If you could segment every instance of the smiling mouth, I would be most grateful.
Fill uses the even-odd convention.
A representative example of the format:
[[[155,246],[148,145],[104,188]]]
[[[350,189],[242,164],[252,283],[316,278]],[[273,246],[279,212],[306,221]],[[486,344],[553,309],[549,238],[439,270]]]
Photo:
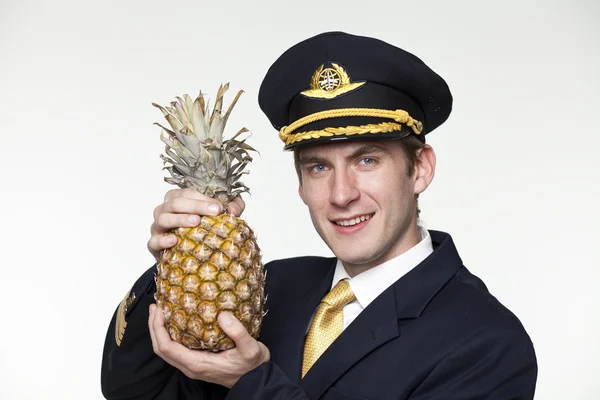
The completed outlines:
[[[331,221],[335,224],[339,226],[353,226],[369,219],[374,216],[374,213],[370,214],[364,215],[358,217],[346,220],[343,220]]]

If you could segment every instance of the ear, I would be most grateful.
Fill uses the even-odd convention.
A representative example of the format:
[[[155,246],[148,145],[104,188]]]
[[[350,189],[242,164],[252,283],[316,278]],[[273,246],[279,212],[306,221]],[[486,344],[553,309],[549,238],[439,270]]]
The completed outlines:
[[[414,194],[417,195],[425,191],[434,178],[436,165],[436,158],[434,150],[431,146],[426,144],[423,148],[419,150],[415,166],[415,173]]]
[[[305,203],[303,204],[307,204],[306,202],[304,193],[303,188],[301,183],[299,183],[298,190],[299,195],[302,200]]]

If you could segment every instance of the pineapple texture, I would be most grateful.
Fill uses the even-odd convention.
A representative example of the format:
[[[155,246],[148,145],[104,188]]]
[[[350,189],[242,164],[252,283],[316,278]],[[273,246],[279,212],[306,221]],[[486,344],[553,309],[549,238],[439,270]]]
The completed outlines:
[[[158,272],[155,278],[157,290],[155,296],[156,303],[165,315],[166,327],[171,339],[191,349],[200,349],[214,351],[221,351],[235,347],[234,342],[221,330],[217,321],[218,314],[224,310],[232,312],[243,324],[251,336],[257,338],[260,332],[265,299],[264,292],[264,274],[260,251],[253,232],[249,226],[241,219],[229,214],[222,214],[214,217],[202,216],[199,226],[191,228],[178,228],[170,232],[177,236],[177,243],[173,248],[165,250],[158,264]]]

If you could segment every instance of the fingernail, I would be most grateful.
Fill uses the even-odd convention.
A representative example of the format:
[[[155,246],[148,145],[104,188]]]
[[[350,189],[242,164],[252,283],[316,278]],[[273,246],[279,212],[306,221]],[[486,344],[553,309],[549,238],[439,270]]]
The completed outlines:
[[[199,221],[199,217],[195,215],[192,215],[188,217],[188,221],[192,224],[197,224]]]
[[[228,209],[229,213],[235,216],[239,215],[238,207],[234,205],[230,205]]]
[[[219,324],[224,326],[228,326],[232,324],[233,322],[233,317],[230,313],[226,312],[222,312],[219,316]]]
[[[216,215],[220,213],[221,211],[221,207],[218,205],[213,203],[208,206],[208,209],[211,213],[212,214]]]

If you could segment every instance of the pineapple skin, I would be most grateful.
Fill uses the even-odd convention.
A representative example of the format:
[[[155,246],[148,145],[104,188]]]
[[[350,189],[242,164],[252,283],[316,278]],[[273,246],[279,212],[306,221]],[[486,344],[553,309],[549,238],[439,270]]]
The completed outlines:
[[[171,231],[177,238],[177,245],[164,251],[157,265],[155,301],[165,316],[165,326],[172,340],[192,349],[201,349],[215,352],[235,348],[235,343],[220,328],[217,319],[220,311],[230,311],[240,320],[252,337],[258,338],[264,313],[263,309],[265,301],[264,289],[265,277],[260,251],[254,233],[244,220],[229,214],[224,213],[216,216],[203,216],[198,226],[190,228],[178,228]]]

